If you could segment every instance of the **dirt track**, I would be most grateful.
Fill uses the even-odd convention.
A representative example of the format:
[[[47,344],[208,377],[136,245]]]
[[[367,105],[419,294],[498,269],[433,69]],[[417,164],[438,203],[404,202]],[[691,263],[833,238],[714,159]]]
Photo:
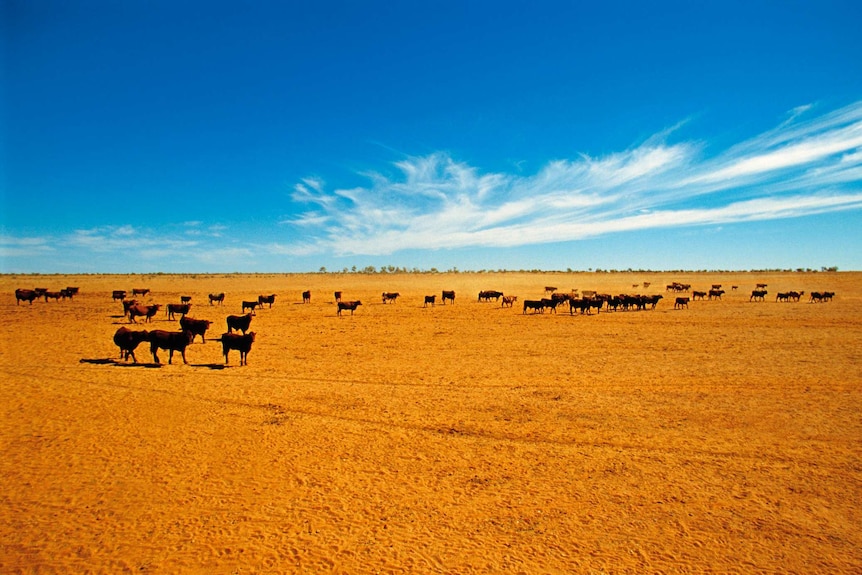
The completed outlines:
[[[862,274],[488,274],[412,275],[0,276],[0,573],[634,573],[860,573],[862,565]],[[153,366],[147,345],[138,348],[139,367],[122,363],[110,337],[125,320],[111,290],[150,287],[146,300],[165,304],[192,295],[192,317],[214,320],[205,345],[198,340],[172,365]],[[545,285],[612,292],[664,293],[656,310],[592,315],[522,314],[522,299],[542,297]],[[226,369],[219,342],[227,314],[239,314],[241,300],[277,293],[272,309],[258,310],[250,325],[257,338],[244,368],[233,351]],[[721,282],[727,291],[721,301],[697,301],[678,311],[664,286],[672,281],[690,282],[695,290]],[[80,286],[75,300],[15,305],[15,287],[59,287]],[[513,309],[475,301],[483,288],[520,296]],[[333,290],[363,302],[353,316],[336,317]],[[800,303],[776,303],[776,291],[806,290]],[[132,329],[178,329],[162,310],[151,324]],[[755,282],[768,282],[766,302],[748,301]],[[836,291],[830,303],[808,303],[808,292]],[[225,307],[208,306],[207,293],[227,292]],[[443,289],[457,291],[455,305],[438,304]],[[382,304],[382,291],[401,292],[395,304]],[[437,294],[437,306],[422,308],[425,294]],[[301,304],[305,289],[312,290],[311,304]]]

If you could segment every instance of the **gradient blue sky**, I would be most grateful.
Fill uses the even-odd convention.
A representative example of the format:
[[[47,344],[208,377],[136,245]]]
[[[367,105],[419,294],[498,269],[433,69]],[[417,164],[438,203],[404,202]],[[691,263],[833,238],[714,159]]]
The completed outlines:
[[[776,2],[252,2],[5,0],[2,9],[0,272],[297,272],[387,265],[425,269],[745,269],[835,266],[862,271],[862,2]]]

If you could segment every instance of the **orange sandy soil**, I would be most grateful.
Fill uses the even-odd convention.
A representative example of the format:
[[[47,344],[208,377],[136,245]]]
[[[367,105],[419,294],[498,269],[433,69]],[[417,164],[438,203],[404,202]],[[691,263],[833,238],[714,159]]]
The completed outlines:
[[[824,573],[862,573],[862,273],[767,274],[577,274],[360,274],[144,276],[0,276],[0,572],[5,573]],[[138,348],[138,367],[120,363],[111,335],[125,320],[111,290],[150,287],[146,300],[165,304],[192,295],[192,317],[214,320],[212,340],[224,331],[226,314],[239,314],[241,300],[276,292],[273,309],[259,310],[251,325],[258,337],[244,368],[235,350],[224,370],[220,342],[196,340],[182,359],[155,368],[146,344]],[[545,285],[608,292],[662,293],[670,281],[690,282],[696,290],[721,282],[728,292],[722,301],[696,301],[686,310],[674,310],[670,293],[654,311],[603,313],[591,316],[522,314],[522,299],[542,297]],[[58,289],[77,284],[82,292],[73,300],[15,305],[16,287]],[[837,292],[832,303],[776,303],[774,293],[792,290]],[[480,289],[496,289],[521,298],[512,310],[476,300]],[[333,290],[364,303],[353,316],[337,317]],[[456,289],[456,305],[422,308],[423,295]],[[765,303],[748,302],[756,281],[770,284]],[[179,329],[162,310],[148,329]],[[225,307],[209,307],[207,293],[226,291]],[[396,304],[382,305],[382,291],[401,292]],[[304,289],[312,290],[311,304],[300,303]],[[650,280],[648,290],[631,285]]]

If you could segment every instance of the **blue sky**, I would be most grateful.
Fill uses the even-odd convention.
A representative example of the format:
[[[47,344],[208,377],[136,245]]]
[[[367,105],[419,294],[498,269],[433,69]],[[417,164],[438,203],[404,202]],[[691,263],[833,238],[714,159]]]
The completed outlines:
[[[219,2],[7,0],[0,5],[2,52],[0,171],[0,272],[294,272],[387,266],[427,269],[754,269],[834,266],[862,271],[862,4],[855,2]]]

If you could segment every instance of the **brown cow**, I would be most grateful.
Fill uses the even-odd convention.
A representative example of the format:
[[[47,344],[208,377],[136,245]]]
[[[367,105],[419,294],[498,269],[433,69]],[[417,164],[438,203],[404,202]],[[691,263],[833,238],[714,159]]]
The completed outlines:
[[[218,302],[220,306],[224,303],[225,295],[222,291],[222,293],[216,294],[209,294],[209,297],[210,305],[213,305],[213,302]]]
[[[688,304],[691,298],[687,297],[677,297],[674,305],[674,309],[682,309],[683,307],[688,308]]]
[[[125,327],[121,327],[114,333],[113,340],[120,350],[120,358],[126,361],[131,357],[134,363],[138,363],[134,351],[141,342],[149,341],[149,332],[145,330],[141,331],[132,331]]]
[[[251,313],[242,316],[230,315],[226,318],[228,333],[232,333],[234,330],[241,331],[245,334],[248,331],[252,317]]]
[[[382,303],[386,304],[386,303],[390,302],[395,303],[397,299],[401,294],[397,292],[382,292]]]
[[[139,316],[144,317],[146,322],[150,322],[151,320],[162,306],[159,304],[145,305],[137,304],[129,305],[128,312],[130,323],[136,323],[135,317]]]
[[[513,307],[514,302],[516,302],[518,298],[517,296],[503,296],[502,299],[501,307]]]
[[[123,300],[126,298],[127,292],[124,290],[113,290],[112,297],[113,300]]]
[[[59,301],[61,298],[63,299],[67,298],[65,293],[62,289],[61,291],[46,291],[42,294],[46,302],[51,298],[55,299],[55,301]]]
[[[338,302],[338,306],[337,315],[341,317],[342,310],[350,310],[352,315],[358,306],[363,304],[360,300],[355,300],[357,301]]]
[[[302,292],[303,303],[310,303],[311,297],[311,290],[307,290]]]
[[[184,317],[185,315],[189,313],[192,304],[188,303],[182,304],[177,304],[169,303],[167,306],[167,313],[168,319],[174,319],[174,314],[180,314]]]
[[[154,330],[149,333],[150,348],[154,359],[154,363],[160,363],[157,353],[158,349],[162,349],[169,350],[169,364],[171,364],[174,351],[180,351],[184,364],[188,363],[186,359],[185,352],[186,347],[190,344],[193,338],[192,334],[188,331],[170,332],[163,330]]]
[[[228,355],[230,350],[233,349],[240,351],[240,365],[247,365],[247,356],[255,339],[255,332],[250,332],[243,335],[228,333],[222,334],[221,338],[226,366],[228,363]]]
[[[338,302],[342,301],[342,291],[335,291],[334,294],[335,301]]]
[[[135,295],[146,295],[150,292],[150,288],[133,288],[132,292],[134,296]]]
[[[200,335],[204,344],[205,342],[205,334],[212,322],[208,320],[196,319],[187,316],[183,316],[179,321],[181,329],[185,331],[189,331],[192,335],[192,343],[195,335]]]

